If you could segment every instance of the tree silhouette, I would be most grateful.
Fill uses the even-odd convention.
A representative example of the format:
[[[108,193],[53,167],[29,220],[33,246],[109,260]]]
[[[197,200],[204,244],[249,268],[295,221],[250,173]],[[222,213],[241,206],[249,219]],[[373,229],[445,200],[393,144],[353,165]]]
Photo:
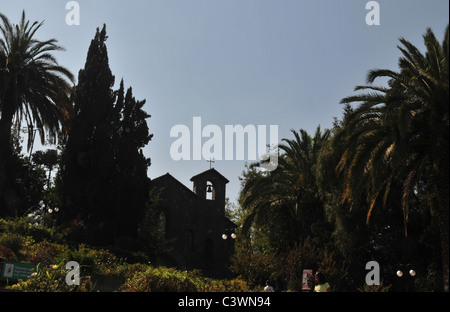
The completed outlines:
[[[146,101],[135,101],[130,87],[124,96],[123,80],[118,91],[113,91],[114,79],[110,69],[106,44],[106,26],[101,31],[98,28],[96,34],[90,45],[84,69],[80,70],[78,84],[75,89],[75,116],[70,129],[60,165],[60,171],[57,187],[60,199],[62,222],[67,223],[77,219],[83,226],[83,241],[94,244],[114,244],[122,237],[137,237],[137,224],[143,213],[148,196],[148,186],[147,169],[150,162],[143,156],[142,149],[151,139],[145,119],[149,117],[142,109]]]
[[[378,78],[389,78],[388,87],[366,86],[358,86],[355,90],[370,90],[366,93],[344,98],[341,103],[361,102],[359,106],[351,113],[342,133],[345,150],[337,167],[344,179],[345,189],[342,200],[354,202],[364,193],[369,207],[367,217],[368,223],[378,202],[385,203],[396,181],[401,181],[401,204],[404,216],[405,236],[407,236],[411,201],[421,194],[426,195],[427,204],[439,227],[441,238],[444,289],[448,292],[449,269],[449,110],[449,27],[447,26],[442,44],[436,38],[430,28],[423,36],[426,51],[424,55],[407,40],[401,38],[399,48],[403,56],[399,60],[400,73],[384,69],[370,71],[367,78],[367,83],[372,83]]]
[[[312,234],[313,226],[318,226],[324,219],[323,204],[319,196],[317,189],[314,168],[320,149],[328,141],[330,134],[329,130],[322,131],[319,126],[313,138],[305,130],[291,131],[296,139],[282,139],[283,143],[278,146],[283,153],[279,156],[279,164],[276,170],[269,172],[257,172],[250,170],[246,173],[241,192],[240,202],[242,206],[248,213],[243,223],[243,233],[248,232],[253,224],[263,225],[272,229],[271,239],[285,242],[288,247]],[[281,243],[273,243],[281,249]],[[277,227],[280,227],[278,231],[273,230]]]
[[[63,50],[54,39],[42,41],[36,39],[35,35],[44,23],[37,22],[30,24],[23,11],[21,20],[18,25],[11,24],[7,17],[0,13],[0,116],[0,215],[9,214],[13,202],[20,199],[11,197],[15,192],[16,181],[12,178],[14,174],[12,165],[11,130],[14,123],[19,129],[23,120],[28,126],[28,148],[30,149],[33,143],[35,130],[39,132],[43,144],[46,134],[51,142],[55,142],[58,134],[67,127],[72,111],[72,103],[70,99],[71,88],[69,84],[73,79],[72,74],[65,68],[59,65],[51,52]]]

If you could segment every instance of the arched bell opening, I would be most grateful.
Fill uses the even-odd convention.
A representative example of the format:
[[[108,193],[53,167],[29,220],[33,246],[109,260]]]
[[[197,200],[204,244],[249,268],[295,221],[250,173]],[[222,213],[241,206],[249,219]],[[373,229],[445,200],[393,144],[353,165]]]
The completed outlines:
[[[215,198],[215,190],[213,184],[209,181],[207,181],[206,186],[206,199],[209,200],[214,200]]]

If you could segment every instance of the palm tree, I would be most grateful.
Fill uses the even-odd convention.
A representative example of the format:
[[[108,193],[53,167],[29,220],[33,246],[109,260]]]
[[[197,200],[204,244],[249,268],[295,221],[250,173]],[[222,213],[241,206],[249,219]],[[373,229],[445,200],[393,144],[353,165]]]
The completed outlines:
[[[18,25],[11,24],[6,16],[0,14],[0,144],[0,199],[5,186],[8,173],[8,167],[7,163],[11,156],[10,144],[11,130],[14,123],[19,128],[24,121],[28,129],[28,150],[33,144],[35,131],[39,132],[43,144],[46,134],[51,143],[55,143],[58,135],[62,129],[66,129],[72,112],[72,104],[70,99],[71,87],[69,83],[73,81],[73,75],[65,68],[60,66],[52,54],[55,51],[63,51],[62,47],[58,46],[55,39],[40,41],[35,38],[35,34],[44,23],[35,22],[30,24],[23,11],[21,20]]]
[[[323,212],[321,202],[317,191],[314,171],[314,167],[320,150],[323,145],[329,138],[330,134],[329,129],[322,133],[319,126],[313,139],[303,128],[299,132],[292,130],[295,139],[283,139],[283,144],[279,144],[279,149],[284,152],[278,157],[278,166],[276,170],[269,172],[249,172],[241,191],[241,205],[250,212],[244,221],[243,230],[246,231],[255,223],[263,224],[272,218],[275,212],[282,215],[286,223],[283,224],[293,243],[301,237],[305,238],[310,232],[310,226],[319,219]]]
[[[371,84],[378,78],[389,78],[388,87],[359,86],[354,90],[370,90],[369,93],[344,98],[341,103],[361,102],[360,106],[349,115],[341,135],[345,137],[345,150],[337,168],[343,175],[346,188],[342,200],[356,201],[362,192],[366,192],[369,205],[367,222],[377,202],[385,202],[394,180],[399,179],[402,183],[402,203],[406,236],[410,199],[419,191],[424,191],[430,208],[438,221],[441,237],[444,289],[448,292],[449,262],[449,156],[448,152],[449,148],[449,29],[447,25],[442,45],[429,28],[423,37],[426,49],[425,56],[417,48],[404,38],[399,39],[402,45],[398,47],[403,56],[399,60],[400,73],[389,70],[371,70],[366,81]],[[425,188],[418,187],[425,184]]]

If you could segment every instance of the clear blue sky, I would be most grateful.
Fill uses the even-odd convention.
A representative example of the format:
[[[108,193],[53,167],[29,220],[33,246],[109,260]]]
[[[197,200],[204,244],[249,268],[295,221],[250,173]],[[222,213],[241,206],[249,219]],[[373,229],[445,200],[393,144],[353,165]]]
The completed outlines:
[[[422,35],[430,26],[441,42],[449,18],[449,0],[380,0],[380,26],[368,26],[365,21],[367,12],[365,0],[130,0],[80,0],[80,26],[66,25],[66,0],[0,0],[0,12],[17,24],[24,8],[29,20],[46,21],[38,34],[39,39],[55,38],[68,51],[55,54],[59,63],[68,68],[77,76],[85,61],[88,47],[97,27],[107,26],[110,66],[118,84],[123,77],[126,86],[132,86],[136,99],[147,99],[146,111],[153,116],[147,121],[154,138],[144,152],[153,159],[148,174],[152,179],[168,172],[191,188],[190,177],[209,168],[207,161],[172,161],[169,148],[176,139],[170,137],[170,130],[174,125],[183,124],[192,129],[192,117],[201,116],[203,125],[214,124],[222,128],[226,125],[279,125],[279,139],[292,137],[289,130],[303,128],[312,134],[318,125],[324,128],[331,128],[334,117],[342,117],[341,99],[352,94],[356,85],[364,84],[367,72],[375,68],[386,68],[396,70],[400,53],[396,47],[401,36],[423,50]],[[240,187],[238,178],[244,168],[244,161],[224,161],[215,162],[214,167],[230,180],[226,194],[235,202]]]

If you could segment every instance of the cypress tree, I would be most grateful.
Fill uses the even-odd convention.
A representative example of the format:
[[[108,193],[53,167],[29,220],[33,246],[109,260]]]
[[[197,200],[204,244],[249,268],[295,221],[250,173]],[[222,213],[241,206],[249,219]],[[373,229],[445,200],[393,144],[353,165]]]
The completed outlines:
[[[147,176],[147,170],[150,165],[150,160],[145,157],[143,153],[143,149],[151,139],[153,135],[149,134],[149,130],[146,121],[150,116],[142,109],[145,104],[145,100],[141,101],[137,101],[133,96],[131,86],[127,91],[125,97],[123,97],[123,82],[122,80],[117,102],[116,107],[121,109],[122,118],[120,122],[116,159],[117,163],[118,182],[122,187],[118,190],[117,207],[117,215],[120,216],[118,220],[117,228],[122,236],[136,238],[137,236],[137,226],[144,216],[145,209],[148,201],[150,180]],[[123,103],[119,102],[123,98]]]
[[[140,211],[144,210],[148,187],[147,169],[150,162],[142,155],[142,149],[151,138],[145,119],[149,117],[142,109],[145,101],[137,101],[132,97],[131,87],[124,98],[123,80],[118,91],[113,91],[114,79],[109,66],[106,42],[106,26],[102,30],[98,29],[89,49],[84,69],[80,70],[75,95],[75,117],[70,129],[61,162],[57,188],[62,207],[60,220],[65,224],[76,223],[81,228],[77,240],[96,245],[113,245],[123,236],[132,238],[136,236],[137,223],[140,217]]]

